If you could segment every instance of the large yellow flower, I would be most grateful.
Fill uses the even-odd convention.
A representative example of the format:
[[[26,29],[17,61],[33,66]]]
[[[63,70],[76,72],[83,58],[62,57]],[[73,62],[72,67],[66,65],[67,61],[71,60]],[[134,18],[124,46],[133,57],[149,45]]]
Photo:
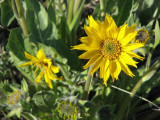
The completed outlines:
[[[62,77],[58,78],[54,73],[58,73],[59,71],[59,67],[57,67],[53,65],[52,64],[51,59],[47,59],[42,49],[40,49],[36,55],[36,57],[35,57],[31,55],[26,52],[25,53],[26,58],[32,60],[28,62],[27,62],[22,65],[19,65],[19,67],[23,67],[31,65],[35,65],[37,67],[36,72],[39,68],[40,70],[41,71],[36,79],[36,82],[40,82],[41,78],[42,80],[42,78],[44,74],[45,82],[47,83],[48,87],[52,88],[51,89],[53,88],[51,80],[55,79],[60,80],[62,80]]]
[[[107,81],[111,75],[113,81],[118,78],[119,75],[122,69],[125,73],[130,76],[133,77],[134,75],[129,68],[128,65],[133,65],[131,66],[137,67],[137,62],[132,59],[132,57],[139,58],[137,59],[143,60],[144,58],[139,56],[131,51],[135,49],[143,46],[143,44],[139,43],[130,43],[131,40],[134,39],[137,34],[137,31],[135,31],[136,26],[135,24],[128,28],[126,23],[120,27],[117,27],[117,26],[111,16],[106,16],[105,19],[104,23],[102,23],[98,20],[99,21],[95,21],[92,16],[88,17],[89,22],[89,26],[84,26],[85,31],[88,36],[83,37],[79,40],[83,43],[72,47],[75,49],[87,51],[78,57],[81,59],[89,59],[88,63],[82,67],[85,69],[92,65],[92,69],[90,71],[91,76],[94,72],[96,72],[100,67],[100,78],[104,78],[104,84],[107,85]]]

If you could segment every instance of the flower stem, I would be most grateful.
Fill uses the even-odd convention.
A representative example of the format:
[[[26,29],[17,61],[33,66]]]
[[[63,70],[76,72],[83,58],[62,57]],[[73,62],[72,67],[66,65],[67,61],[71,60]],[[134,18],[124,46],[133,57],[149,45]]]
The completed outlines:
[[[20,24],[22,28],[24,35],[27,36],[29,35],[27,27],[25,17],[24,19],[24,14],[21,2],[19,1],[21,0],[15,0],[15,2],[17,7],[18,15],[19,13]]]
[[[117,119],[115,120],[123,120],[123,117],[126,109],[128,105],[131,100],[135,95],[138,90],[141,86],[141,85],[155,74],[157,70],[160,66],[160,60],[156,61],[158,62],[155,62],[154,66],[153,64],[152,67],[143,75],[145,76],[142,76],[132,90],[130,96],[127,97],[122,105],[122,107],[121,107],[117,116]]]
[[[57,65],[59,66],[62,73],[64,77],[67,81],[68,83],[70,80],[70,78],[66,70],[62,65]]]
[[[87,79],[85,85],[83,96],[83,99],[87,100],[88,99],[89,91],[92,80],[92,76],[89,72],[92,67],[90,67],[87,75]]]
[[[105,4],[104,0],[100,0],[100,5],[101,17],[104,18],[105,14],[104,7],[105,9]]]

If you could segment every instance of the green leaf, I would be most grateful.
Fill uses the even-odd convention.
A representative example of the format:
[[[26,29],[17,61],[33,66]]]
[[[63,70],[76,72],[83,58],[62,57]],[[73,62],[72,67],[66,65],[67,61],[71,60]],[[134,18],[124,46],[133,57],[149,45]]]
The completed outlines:
[[[22,91],[23,89],[24,93],[28,93],[28,86],[26,81],[24,80],[26,79],[23,79],[21,89]]]
[[[30,113],[26,112],[22,112],[24,113],[21,113],[21,117],[22,116],[27,120],[38,120],[38,118],[37,118]]]
[[[52,108],[53,110],[56,98],[56,95],[51,92],[45,91],[41,91],[39,92],[34,95],[32,100],[33,100],[35,104],[39,109],[40,110],[44,112],[48,112],[51,111]]]
[[[16,112],[17,117],[20,118],[21,114],[21,108],[18,108]]]
[[[115,20],[118,26],[121,26],[123,23],[124,25],[124,23],[128,18],[129,17],[132,6],[132,0],[118,0],[117,4],[118,2],[118,7],[119,13],[115,18]]]
[[[151,31],[154,23],[154,20],[152,20],[146,25],[146,29],[150,31]]]
[[[77,28],[79,24],[76,24],[78,20],[81,16],[82,10],[85,0],[83,0],[79,8],[79,9],[73,19],[70,25],[69,24],[69,29],[71,32],[75,25],[76,27]]]
[[[76,51],[71,51],[68,47],[63,41],[59,39],[58,31],[54,23],[50,21],[50,20],[47,13],[43,7],[38,1],[32,0],[26,0],[27,8],[26,15],[28,28],[31,34],[29,39],[36,43],[39,42],[48,46],[50,46],[54,48],[58,53],[59,54],[60,54],[62,58],[66,58],[67,59],[67,63],[71,68],[72,69],[80,70],[81,66],[80,61],[79,61],[77,56],[75,52]]]
[[[155,40],[154,47],[152,48],[156,48],[156,47],[160,42],[160,29],[158,20],[156,20],[155,31]]]
[[[28,28],[31,34],[30,37],[32,41],[44,43],[47,42],[52,39],[57,39],[58,35],[56,29],[52,27],[56,27],[51,23],[50,23],[48,18],[49,18],[47,13],[43,7],[38,1],[34,0],[26,0],[26,1],[27,6],[26,17]]]
[[[56,13],[55,8],[53,3],[52,1],[49,5],[48,9],[47,10],[49,17],[52,22],[56,24],[57,20],[56,22]]]
[[[29,40],[29,39],[24,37],[23,34],[22,30],[19,28],[15,28],[11,30],[10,33],[8,42],[7,46],[7,50],[8,49],[13,61],[15,62],[13,63],[17,66],[20,65],[24,63],[24,59],[25,61],[27,60],[24,54],[25,50],[26,51],[30,53],[33,53],[31,48],[31,44]],[[29,70],[28,67],[25,67],[21,68],[17,67],[17,69],[18,69],[23,73],[21,74],[25,75],[31,82],[33,78],[30,76],[32,76],[31,73],[32,75],[32,70]]]
[[[7,26],[9,26],[14,19],[14,16],[13,11],[11,5],[11,1],[9,0],[4,0],[1,4],[1,21],[2,25]]]
[[[145,74],[142,78],[142,81],[145,82],[149,80],[156,72],[157,70],[160,66],[160,60],[158,61],[156,61]]]
[[[18,109],[14,109],[8,113],[6,117],[7,118],[11,117],[16,114],[17,110]]]
[[[8,42],[7,47],[15,56],[21,60],[26,60],[24,53],[25,51],[25,45],[26,45],[28,44],[24,44],[25,38],[24,38],[22,30],[19,28],[15,28],[11,30],[10,33]],[[26,47],[28,47],[27,45]]]

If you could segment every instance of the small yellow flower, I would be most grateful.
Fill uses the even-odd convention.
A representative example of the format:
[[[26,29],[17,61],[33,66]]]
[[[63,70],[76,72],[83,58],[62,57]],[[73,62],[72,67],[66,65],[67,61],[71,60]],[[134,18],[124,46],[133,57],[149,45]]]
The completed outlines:
[[[66,119],[66,116],[68,120],[71,119],[71,120],[75,120],[75,119],[77,115],[78,111],[76,106],[70,102],[66,101],[63,101],[59,103],[58,108],[59,114],[62,118],[63,115],[64,120]]]
[[[137,68],[137,62],[132,59],[132,57],[139,58],[137,59],[143,60],[144,58],[139,56],[131,51],[135,49],[143,46],[143,44],[139,43],[130,43],[131,40],[134,39],[137,34],[137,31],[135,31],[136,26],[135,24],[128,28],[126,23],[118,28],[116,24],[114,21],[111,16],[106,16],[105,19],[104,23],[102,23],[98,20],[99,21],[95,21],[92,16],[88,17],[89,22],[89,26],[84,26],[85,31],[88,36],[83,37],[79,40],[83,43],[75,46],[74,45],[72,49],[85,50],[83,51],[87,51],[78,57],[81,59],[89,59],[88,63],[82,67],[85,69],[92,65],[92,69],[90,71],[91,76],[94,72],[96,72],[100,67],[100,78],[104,78],[104,84],[107,85],[107,82],[111,74],[111,76],[113,81],[118,78],[119,75],[122,69],[125,73],[130,76],[133,77],[134,75],[131,71],[128,66],[129,65],[133,66]]]
[[[35,57],[31,55],[26,52],[25,53],[26,58],[32,60],[29,62],[27,62],[22,65],[19,65],[19,67],[23,67],[31,65],[35,65],[37,67],[36,72],[39,68],[40,70],[41,71],[36,79],[36,82],[40,82],[41,78],[42,80],[43,74],[44,76],[46,84],[47,82],[48,87],[52,88],[51,89],[53,88],[51,80],[55,79],[60,80],[62,80],[62,77],[58,78],[54,73],[58,73],[59,71],[59,67],[57,67],[53,65],[52,64],[51,59],[47,59],[42,49],[40,49],[36,55],[36,57]]]
[[[8,101],[7,101],[9,105],[13,105],[18,102],[21,96],[21,95],[20,91],[16,90],[17,91],[12,92],[10,96],[8,97]]]
[[[135,38],[133,41],[133,42],[138,43],[142,43],[146,44],[148,41],[150,37],[148,31],[144,29],[139,29]]]

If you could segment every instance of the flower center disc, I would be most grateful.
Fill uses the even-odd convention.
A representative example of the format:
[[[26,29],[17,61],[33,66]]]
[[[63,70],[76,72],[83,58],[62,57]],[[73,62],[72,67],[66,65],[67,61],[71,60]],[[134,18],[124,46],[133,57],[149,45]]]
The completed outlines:
[[[115,40],[110,38],[106,38],[101,45],[101,49],[100,50],[104,57],[109,59],[110,60],[114,60],[118,58],[121,52],[121,46],[119,42]]]

